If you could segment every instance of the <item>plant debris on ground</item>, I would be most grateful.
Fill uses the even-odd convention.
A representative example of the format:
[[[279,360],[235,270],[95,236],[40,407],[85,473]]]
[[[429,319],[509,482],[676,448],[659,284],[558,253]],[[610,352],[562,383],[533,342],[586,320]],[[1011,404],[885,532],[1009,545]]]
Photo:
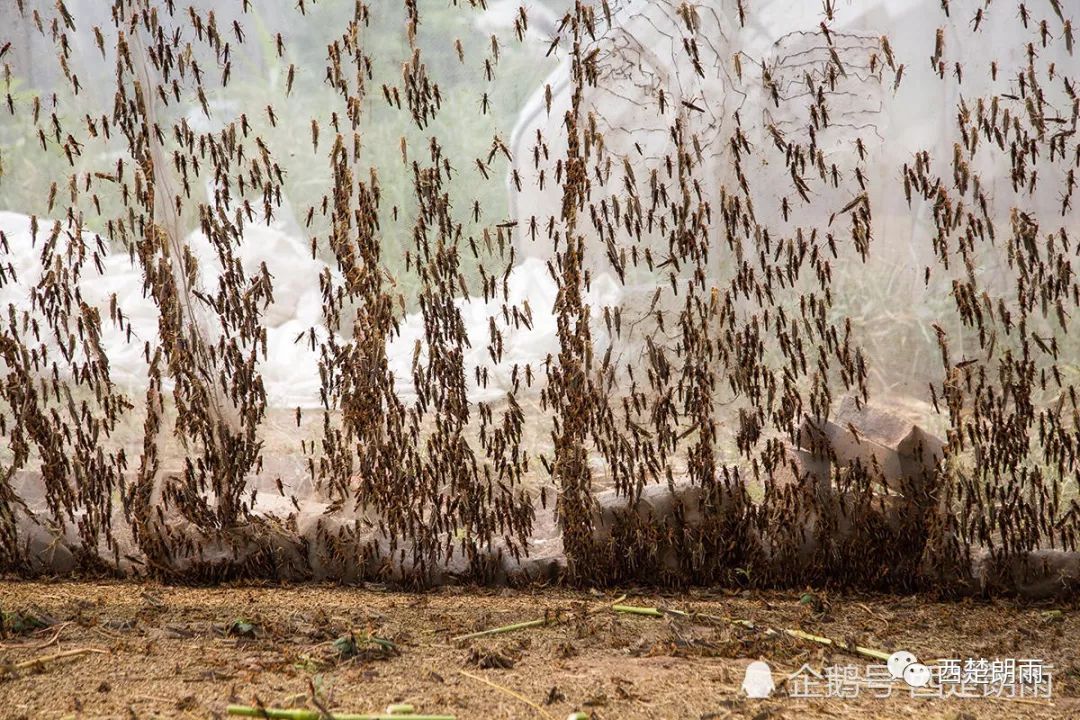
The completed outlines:
[[[816,612],[799,591],[687,592],[662,596],[626,589],[617,594],[561,590],[514,591],[451,587],[421,594],[323,585],[190,588],[114,582],[8,582],[0,585],[0,606],[7,613],[33,612],[52,624],[0,640],[0,668],[87,648],[97,650],[2,674],[0,697],[7,718],[117,717],[224,718],[228,705],[380,714],[389,705],[410,704],[420,713],[491,719],[543,718],[530,703],[560,719],[580,710],[594,720],[621,718],[891,718],[1070,718],[1080,715],[1080,615],[1075,604],[1027,604],[1004,600],[945,603],[927,597],[814,593],[829,613]],[[890,698],[802,699],[785,696],[782,680],[802,667],[865,666],[869,658],[786,634],[784,629],[884,651],[909,650],[921,658],[1038,658],[1053,667],[1053,700],[963,699],[915,699],[898,687]],[[765,700],[749,700],[740,689],[747,665],[758,659],[770,664],[781,695]],[[489,627],[509,626],[539,616],[564,619],[464,641],[454,638]],[[612,611],[616,601],[631,607],[680,609],[660,617]],[[221,628],[235,628],[239,619],[253,625],[254,637],[237,637]],[[705,621],[708,617],[745,620],[755,626]]]

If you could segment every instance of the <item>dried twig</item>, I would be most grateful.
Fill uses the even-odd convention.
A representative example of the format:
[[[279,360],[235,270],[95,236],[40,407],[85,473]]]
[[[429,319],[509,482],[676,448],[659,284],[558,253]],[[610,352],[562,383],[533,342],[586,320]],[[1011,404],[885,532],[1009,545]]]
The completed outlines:
[[[452,641],[456,642],[465,641],[487,636],[512,632],[518,630],[547,625],[558,621],[558,617],[550,618],[547,617],[530,621],[520,622],[498,627],[483,630],[454,637]]]
[[[878,660],[888,660],[890,653],[857,645],[850,645],[844,642],[794,629],[783,628],[779,630],[758,625],[748,620],[698,613],[689,613],[682,611],[664,608],[616,605],[611,608],[617,612],[654,617],[674,616],[691,620],[695,618],[741,626],[749,629],[762,631],[767,635],[785,634],[791,637],[826,645],[848,652]]]
[[[17,671],[40,666],[63,659],[81,656],[87,654],[93,653],[100,654],[108,654],[107,650],[95,648],[78,648],[41,657],[23,661],[9,665],[10,669]]]
[[[476,675],[460,669],[459,673],[474,680],[481,682],[528,705],[545,717],[555,720],[555,716],[537,704],[526,697],[510,689],[495,683],[481,676]]]

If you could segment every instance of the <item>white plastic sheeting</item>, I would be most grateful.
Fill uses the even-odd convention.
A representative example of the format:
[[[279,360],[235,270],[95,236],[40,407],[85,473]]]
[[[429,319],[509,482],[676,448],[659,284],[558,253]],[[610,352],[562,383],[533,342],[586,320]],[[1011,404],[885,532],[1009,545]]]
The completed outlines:
[[[620,472],[642,485],[684,475],[697,428],[680,384],[657,380],[658,368],[683,369],[691,338],[675,323],[696,283],[715,308],[731,297],[730,336],[761,342],[753,358],[715,360],[708,402],[716,406],[720,463],[754,468],[772,451],[760,449],[800,425],[797,409],[776,390],[814,393],[819,404],[871,388],[900,398],[952,442],[955,464],[980,463],[1006,446],[980,424],[970,399],[931,411],[948,392],[959,399],[973,372],[1011,382],[1012,353],[1021,354],[1009,315],[1033,291],[1014,242],[1028,226],[1031,257],[1053,263],[1063,284],[1071,281],[1076,212],[1070,202],[1080,161],[1071,9],[1064,4],[896,0],[869,2],[818,3],[637,0],[587,4],[595,23],[585,32],[561,2],[537,7],[527,28],[528,5],[502,1],[410,46],[412,28],[372,62],[385,69],[367,90],[365,109],[416,90],[398,76],[436,46],[455,47],[475,65],[475,78],[454,87],[485,115],[498,62],[555,66],[541,86],[515,89],[528,100],[501,112],[488,157],[451,157],[450,198],[462,270],[484,279],[451,290],[454,320],[464,331],[459,373],[472,411],[528,405],[529,457],[543,457],[568,412],[595,399],[572,398],[555,411],[543,394],[554,368],[570,357],[565,307],[568,231],[583,240],[582,312],[589,331],[581,364],[615,368],[595,384],[625,435],[588,448],[598,487]],[[342,510],[319,494],[312,427],[332,438],[341,409],[326,385],[341,346],[361,347],[366,329],[332,321],[329,309],[354,281],[328,247],[327,186],[310,206],[275,197],[272,220],[250,213],[230,246],[245,279],[269,273],[273,298],[257,316],[263,339],[256,366],[272,417],[258,430],[262,461],[250,469],[251,511],[272,525],[294,512],[308,519]],[[73,286],[98,314],[109,379],[137,409],[154,389],[147,362],[158,342],[159,308],[147,290],[145,269],[126,247],[127,238],[81,232],[82,215],[104,217],[85,196],[32,220],[32,208],[8,206],[29,140],[12,132],[0,181],[0,308],[14,324],[45,323],[34,297],[85,248],[92,257]],[[431,201],[409,184],[429,159],[437,170],[435,143],[406,145],[411,123],[405,115],[357,127],[357,157],[369,153],[385,189],[379,228],[383,267],[356,266],[410,296],[396,305],[384,357],[401,405],[430,421],[415,380],[431,369],[432,320],[417,308],[418,207]],[[1040,457],[1031,403],[1061,419],[1070,378],[1046,390],[1075,312],[1044,300],[1022,331],[1024,374],[1031,399],[1009,387],[991,405],[1016,416],[1022,456],[1006,469],[1054,464],[1076,440],[1075,421]],[[284,174],[302,175],[345,122],[346,108],[297,107],[274,95],[277,116],[311,115],[312,137],[281,138],[272,151]],[[272,111],[261,94],[232,97],[225,83],[205,114],[189,92],[170,116],[209,139]],[[249,20],[234,9],[219,9],[215,22],[235,34],[235,69],[220,50],[208,65],[265,77],[284,96],[285,61],[267,71],[241,35]],[[192,293],[213,296],[227,273],[218,250],[188,215],[181,244],[197,263]],[[337,41],[338,26],[313,27],[267,2],[263,44]],[[1051,512],[1038,507],[1042,519],[1055,522],[1075,509],[1075,457],[1057,463]],[[82,80],[84,92],[59,104],[65,123],[108,113],[109,99],[89,92],[87,77],[106,77],[101,63]],[[243,210],[202,177],[188,200],[232,222]],[[68,68],[94,67],[96,46],[87,21],[72,24]],[[479,206],[480,182],[502,184],[506,157],[506,211]],[[338,529],[362,517],[369,532],[380,520],[358,495]],[[662,448],[626,472],[617,455],[655,443]],[[107,174],[125,153],[106,143],[90,164]],[[749,396],[756,383],[741,376],[772,372],[765,409]],[[320,418],[300,432],[280,427],[295,408]],[[973,326],[969,293],[997,326],[991,334]],[[807,337],[801,372],[776,359]],[[209,344],[228,336],[225,316],[209,312]],[[568,209],[569,173],[584,168],[578,207]],[[436,80],[467,72],[451,62],[423,67]],[[106,24],[92,3],[70,3],[72,14]],[[1014,496],[1038,506],[1032,481],[1021,475]],[[1065,544],[1056,530],[1036,533],[1030,546]],[[695,264],[681,244],[689,235],[706,247]],[[1027,332],[1054,349],[1030,360]],[[346,18],[353,8],[329,2],[323,21]],[[47,99],[59,75],[45,75],[32,90]],[[528,489],[563,492],[548,472]],[[278,479],[310,506],[272,494]],[[807,319],[807,292],[821,307],[818,326]],[[165,442],[181,465],[189,446],[178,440]],[[377,154],[400,137],[401,161]],[[470,130],[461,122],[440,128],[444,138]],[[53,48],[36,37],[28,62]],[[62,198],[69,168],[52,168]],[[81,355],[56,366],[77,376]],[[987,515],[1015,497],[986,499]],[[54,355],[71,340],[46,336]],[[814,272],[790,270],[811,254]],[[319,85],[319,67],[296,81]],[[971,543],[978,531],[948,527]],[[22,123],[33,100],[19,95]],[[137,448],[137,437],[103,440]],[[490,250],[509,237],[513,253]],[[176,380],[166,371],[162,386],[167,396]],[[644,374],[656,396],[643,401]],[[463,48],[450,33],[471,32]],[[766,296],[745,288],[768,283]]]

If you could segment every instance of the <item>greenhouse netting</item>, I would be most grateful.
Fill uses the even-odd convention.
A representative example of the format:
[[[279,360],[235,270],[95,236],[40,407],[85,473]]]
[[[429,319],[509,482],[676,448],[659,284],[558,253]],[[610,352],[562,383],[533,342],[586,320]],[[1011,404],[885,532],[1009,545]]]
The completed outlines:
[[[561,579],[576,583],[835,584],[1048,595],[1072,592],[1079,582],[1080,347],[1072,343],[1080,233],[1074,195],[1080,165],[1078,70],[1071,4],[928,0],[802,3],[761,0],[546,2],[297,0],[17,0],[0,8],[0,568],[23,573],[113,573],[199,580],[239,577],[438,582]]]

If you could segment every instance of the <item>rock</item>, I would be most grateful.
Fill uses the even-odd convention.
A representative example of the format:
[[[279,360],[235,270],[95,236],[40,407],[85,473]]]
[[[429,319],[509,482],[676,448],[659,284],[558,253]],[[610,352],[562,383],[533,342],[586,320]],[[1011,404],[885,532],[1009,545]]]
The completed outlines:
[[[1045,599],[1073,595],[1080,587],[1080,553],[1053,549],[1036,550],[1005,558],[997,557],[985,548],[973,552],[972,573],[978,584],[978,590],[985,594],[1016,594],[1031,599]]]

